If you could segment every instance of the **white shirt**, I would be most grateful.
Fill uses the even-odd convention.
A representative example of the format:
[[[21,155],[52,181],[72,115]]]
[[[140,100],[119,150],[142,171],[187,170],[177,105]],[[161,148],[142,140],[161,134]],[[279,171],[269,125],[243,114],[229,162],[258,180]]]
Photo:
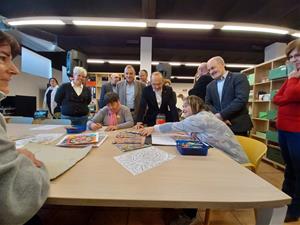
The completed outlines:
[[[130,85],[126,80],[126,105],[129,109],[133,109],[135,108],[134,103],[134,94],[135,90],[134,89],[135,86],[134,83],[135,85],[134,80]]]
[[[74,82],[72,80],[71,84],[74,90],[78,96],[80,96],[82,92],[83,88],[83,87],[82,83],[80,86],[75,86]]]
[[[158,107],[159,108],[160,108],[162,101],[162,89],[158,91],[157,91],[153,89],[153,90],[155,93],[157,103]]]

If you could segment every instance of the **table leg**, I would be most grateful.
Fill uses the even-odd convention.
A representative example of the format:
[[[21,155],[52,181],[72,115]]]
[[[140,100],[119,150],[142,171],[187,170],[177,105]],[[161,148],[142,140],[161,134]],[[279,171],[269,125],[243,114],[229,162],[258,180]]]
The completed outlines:
[[[256,209],[256,214],[255,212],[256,218],[256,225],[280,225],[284,224],[284,220],[286,215],[287,207],[288,206],[283,206],[285,207],[277,208],[262,208]]]

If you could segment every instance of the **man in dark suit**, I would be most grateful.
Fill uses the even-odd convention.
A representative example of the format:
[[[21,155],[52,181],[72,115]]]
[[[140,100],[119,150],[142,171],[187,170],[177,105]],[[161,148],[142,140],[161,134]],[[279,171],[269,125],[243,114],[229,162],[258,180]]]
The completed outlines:
[[[147,124],[148,126],[152,126],[156,124],[157,115],[162,114],[165,116],[166,122],[172,122],[179,121],[179,119],[176,107],[176,102],[174,101],[172,88],[167,86],[163,85],[163,75],[159,72],[154,72],[151,76],[151,84],[143,89],[140,107],[140,111],[138,115],[137,124],[137,128],[143,127],[143,124]]]
[[[225,62],[219,55],[210,59],[207,63],[208,70],[214,80],[207,87],[206,98],[205,100],[208,105],[213,113],[221,120],[228,124],[234,133],[238,135],[248,136],[249,132],[253,126],[248,111],[247,106],[249,95],[250,87],[246,76],[240,73],[233,73],[225,70]]]
[[[198,68],[195,77],[195,82],[193,88],[189,90],[188,94],[191,95],[195,95],[199,97],[204,100],[205,100],[206,90],[207,86],[213,79],[208,72],[207,65],[207,63],[201,63]]]
[[[117,89],[116,85],[120,80],[121,79],[120,74],[116,73],[112,73],[110,77],[110,81],[103,85],[102,85],[101,89],[101,93],[99,101],[99,108],[104,108],[102,107],[106,106],[106,105],[104,101],[104,96],[105,98],[106,93],[110,92],[114,92],[117,93]]]

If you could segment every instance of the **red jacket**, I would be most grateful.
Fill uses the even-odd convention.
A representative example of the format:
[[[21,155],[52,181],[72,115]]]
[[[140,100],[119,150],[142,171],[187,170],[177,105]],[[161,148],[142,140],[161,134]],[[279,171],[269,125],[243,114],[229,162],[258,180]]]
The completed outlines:
[[[296,78],[292,77],[294,78],[287,79],[274,98],[273,101],[278,106],[277,125],[277,129],[286,131],[291,132],[300,132],[300,78]]]

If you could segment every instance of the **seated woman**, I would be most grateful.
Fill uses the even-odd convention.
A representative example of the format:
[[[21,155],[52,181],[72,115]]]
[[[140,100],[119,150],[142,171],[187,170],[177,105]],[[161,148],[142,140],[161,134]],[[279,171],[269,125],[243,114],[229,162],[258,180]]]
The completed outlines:
[[[248,158],[241,146],[238,142],[233,133],[227,125],[212,114],[205,105],[202,99],[197,96],[192,95],[184,99],[183,106],[183,115],[185,119],[179,122],[166,123],[152,127],[145,128],[141,130],[141,134],[147,136],[154,132],[158,132],[162,133],[183,131],[184,132],[192,132],[194,137],[196,137],[200,141],[207,143],[212,146],[216,148],[221,150],[234,160],[240,163],[245,163],[249,162]]]
[[[105,95],[104,100],[106,104],[106,106],[99,110],[96,114],[91,120],[87,122],[87,126],[89,129],[94,131],[101,128],[103,126],[108,126],[107,131],[111,131],[119,129],[129,128],[133,126],[135,124],[134,123],[130,110],[127,106],[121,105],[118,94],[117,94],[113,92],[110,92]]]

